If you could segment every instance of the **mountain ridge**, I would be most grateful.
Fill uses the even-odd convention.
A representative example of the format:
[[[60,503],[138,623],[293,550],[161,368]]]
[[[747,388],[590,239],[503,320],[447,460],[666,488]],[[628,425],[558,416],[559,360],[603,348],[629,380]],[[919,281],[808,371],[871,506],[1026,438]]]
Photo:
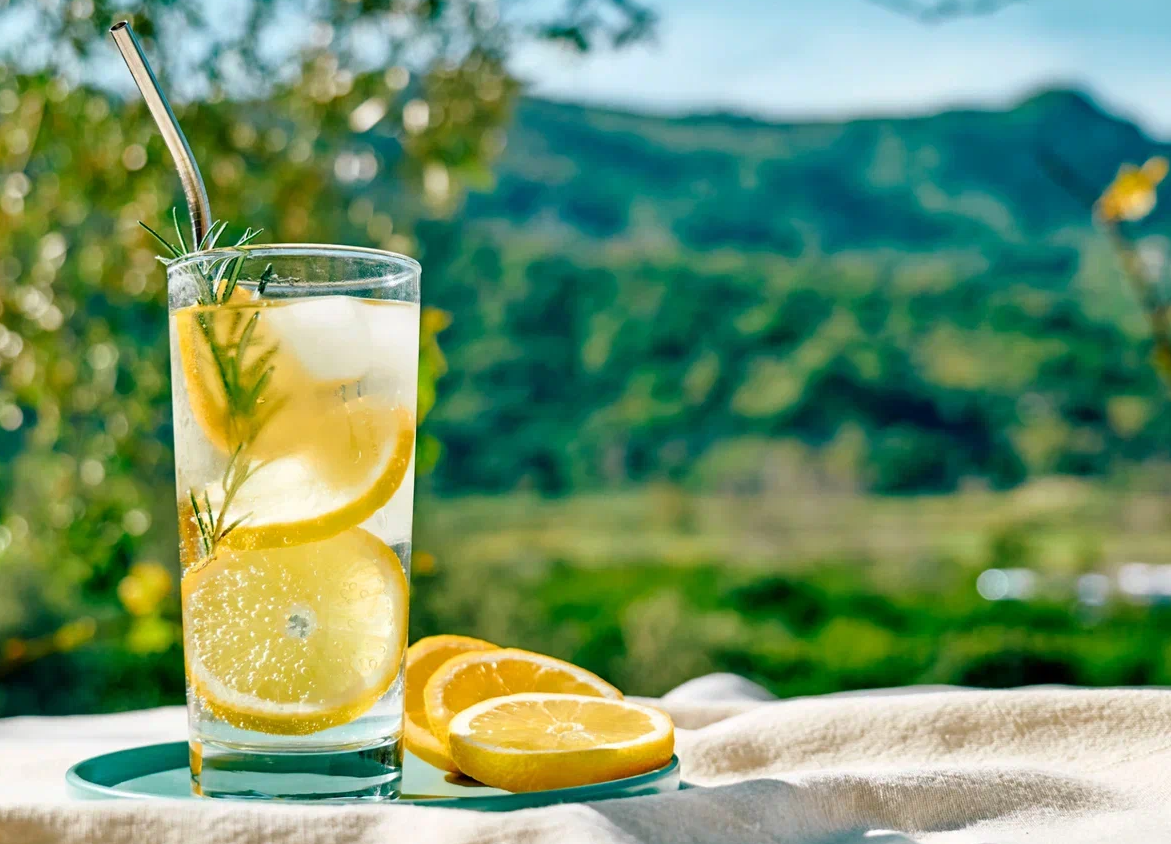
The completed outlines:
[[[728,245],[796,254],[804,244],[799,228],[812,226],[825,236],[819,244],[825,251],[875,246],[886,237],[903,246],[908,239],[924,248],[938,248],[978,236],[996,215],[991,224],[1026,240],[1065,226],[1088,226],[1088,209],[1045,171],[1041,157],[1055,158],[1081,177],[1088,191],[1105,186],[1120,163],[1167,151],[1130,122],[1103,111],[1086,93],[1050,90],[1029,97],[1013,108],[1002,110],[954,110],[927,117],[804,123],[772,123],[753,118],[706,115],[669,118],[534,99],[522,100],[493,193],[471,196],[467,216],[525,223],[539,211],[552,209],[567,224],[601,240],[623,232],[636,200],[686,245],[703,250]]]
[[[720,107],[670,110],[641,110],[632,106],[585,102],[571,99],[539,95],[525,95],[521,103],[540,103],[603,114],[678,123],[704,122],[709,121],[769,127],[840,125],[845,123],[888,122],[895,121],[906,122],[956,114],[1001,114],[1052,101],[1080,105],[1109,119],[1132,124],[1153,143],[1158,142],[1135,121],[1112,111],[1088,91],[1075,85],[1038,86],[1000,105],[957,102],[925,112],[876,112],[832,117],[817,115],[805,117],[798,115],[772,115]]]
[[[945,112],[931,117],[795,124],[657,117],[530,99],[521,101],[492,192],[471,194],[461,218],[420,228],[430,303],[454,312],[454,323],[442,340],[452,362],[430,425],[448,450],[434,479],[437,489],[499,491],[528,485],[549,493],[658,479],[753,488],[767,482],[764,466],[798,463],[814,474],[877,492],[939,492],[973,480],[1005,487],[1042,473],[1106,474],[1167,451],[1171,428],[1161,389],[1147,365],[1145,327],[1106,243],[1093,229],[1089,203],[1123,163],[1167,151],[1126,120],[1107,114],[1083,93],[1056,90],[1029,97],[1011,109]],[[1045,170],[1042,155],[1052,155],[1079,180],[1077,197]],[[1171,217],[1161,204],[1139,232],[1164,233]]]

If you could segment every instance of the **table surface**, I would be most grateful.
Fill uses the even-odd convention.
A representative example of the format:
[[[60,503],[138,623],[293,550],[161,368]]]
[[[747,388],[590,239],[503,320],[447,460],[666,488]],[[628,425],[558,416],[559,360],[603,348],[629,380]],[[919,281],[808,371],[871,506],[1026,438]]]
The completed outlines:
[[[175,706],[148,710],[95,716],[23,717],[0,719],[0,743],[7,759],[19,759],[19,764],[0,764],[0,800],[10,803],[27,802],[60,802],[70,799],[64,777],[69,767],[86,758],[139,745],[185,740],[186,733],[186,713],[184,707]]]

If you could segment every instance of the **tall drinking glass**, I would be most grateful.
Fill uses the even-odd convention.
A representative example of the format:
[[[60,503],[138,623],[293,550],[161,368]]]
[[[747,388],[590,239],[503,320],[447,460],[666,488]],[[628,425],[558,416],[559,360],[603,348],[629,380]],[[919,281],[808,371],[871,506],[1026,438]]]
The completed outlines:
[[[168,264],[176,471],[183,575],[181,587],[192,784],[196,793],[211,797],[310,799],[385,799],[397,796],[401,777],[403,694],[412,516],[419,323],[419,264],[406,257],[369,249],[311,245],[277,245],[210,250],[185,256]]]

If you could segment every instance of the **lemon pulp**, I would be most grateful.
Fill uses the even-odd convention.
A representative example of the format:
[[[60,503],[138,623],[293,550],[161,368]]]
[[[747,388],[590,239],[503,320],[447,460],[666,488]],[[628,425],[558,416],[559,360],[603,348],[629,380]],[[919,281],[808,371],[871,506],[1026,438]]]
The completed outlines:
[[[380,399],[360,398],[340,406],[329,417],[333,424],[322,430],[322,441],[316,453],[331,456],[329,460],[315,460],[297,453],[261,461],[230,501],[224,521],[228,525],[240,520],[239,526],[227,534],[223,543],[235,548],[263,548],[292,545],[326,538],[365,521],[389,501],[409,477],[414,451],[415,431],[413,414],[404,407],[390,406]],[[214,512],[219,512],[225,493],[218,482],[205,491]]]
[[[255,300],[241,286],[224,305],[187,307],[172,314],[184,391],[193,419],[209,443],[223,454],[230,453],[237,443],[250,438],[250,453],[259,459],[301,454],[325,471],[332,471],[331,434],[335,432],[333,414],[357,383],[374,383],[389,405],[414,403],[417,377],[418,307],[405,303],[329,296],[298,300]],[[225,388],[225,369],[242,373],[244,382],[254,384],[264,370],[269,372],[254,418],[232,414]]]
[[[499,649],[466,653],[449,659],[428,680],[424,690],[424,702],[432,733],[446,746],[448,724],[456,714],[471,706],[487,699],[524,692],[568,693],[618,699],[622,697],[619,690],[587,670],[555,658],[518,649]]]
[[[450,722],[449,741],[454,759],[462,772],[484,783],[512,791],[546,790],[613,780],[658,769],[670,761],[674,748],[674,732],[670,717],[657,709],[627,701],[568,694],[527,693],[489,699],[464,710]]]
[[[214,716],[241,729],[288,735],[307,734],[351,721],[368,711],[391,686],[401,666],[407,630],[407,582],[399,559],[387,545],[363,529],[353,528],[328,539],[288,547],[257,550],[224,549],[187,572],[182,583],[185,649],[189,681],[201,705]]]

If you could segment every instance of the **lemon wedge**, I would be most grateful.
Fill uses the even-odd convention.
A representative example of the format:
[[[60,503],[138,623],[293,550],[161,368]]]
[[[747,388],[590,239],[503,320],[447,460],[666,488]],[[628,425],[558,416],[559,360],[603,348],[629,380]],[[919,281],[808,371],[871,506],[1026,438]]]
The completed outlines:
[[[238,728],[274,734],[303,735],[350,722],[370,709],[392,684],[401,666],[406,637],[408,585],[399,559],[387,545],[368,532],[355,528],[323,541],[311,542],[288,548],[253,550],[222,549],[201,565],[190,568],[181,582],[187,675],[199,704],[214,716]]]
[[[442,744],[431,732],[426,713],[424,697],[425,682],[448,660],[463,653],[497,649],[496,645],[476,638],[454,635],[438,635],[420,639],[407,649],[404,727],[405,747],[416,756],[434,767],[453,772],[459,771]]]
[[[452,756],[462,772],[484,784],[516,792],[564,788],[614,780],[655,770],[669,763],[674,751],[674,729],[670,717],[660,710],[627,701],[569,694],[525,693],[487,699],[462,711],[451,720],[448,732]]]
[[[475,651],[453,657],[442,664],[428,680],[424,689],[424,701],[429,725],[434,736],[446,747],[448,724],[455,715],[470,706],[490,698],[525,692],[568,693],[618,699],[623,696],[619,690],[587,670],[555,658],[519,649],[499,649],[487,651]]]

